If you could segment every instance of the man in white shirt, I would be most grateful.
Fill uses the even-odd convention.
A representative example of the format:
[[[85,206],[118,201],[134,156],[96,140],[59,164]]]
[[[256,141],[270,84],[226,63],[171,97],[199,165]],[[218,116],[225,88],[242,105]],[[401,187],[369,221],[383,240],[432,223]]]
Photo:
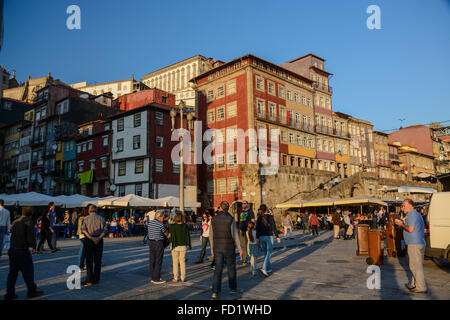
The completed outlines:
[[[0,199],[0,258],[2,255],[2,251],[4,243],[4,239],[6,235],[9,235],[11,225],[10,212],[3,206],[4,204],[4,200]]]

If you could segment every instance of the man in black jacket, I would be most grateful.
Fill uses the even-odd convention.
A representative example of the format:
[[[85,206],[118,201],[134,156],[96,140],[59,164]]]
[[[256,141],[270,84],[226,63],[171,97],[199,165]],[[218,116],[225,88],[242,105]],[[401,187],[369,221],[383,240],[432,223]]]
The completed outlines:
[[[27,298],[32,298],[42,296],[43,292],[38,290],[34,280],[34,268],[30,248],[36,249],[36,243],[34,231],[34,224],[31,218],[31,208],[27,207],[24,208],[22,217],[14,221],[11,226],[11,231],[10,248],[8,252],[10,260],[10,267],[7,282],[7,288],[5,298],[5,300],[11,300],[19,297],[15,294],[15,284],[20,270],[28,289]]]
[[[280,239],[278,235],[278,232],[273,216],[267,213],[267,207],[265,204],[261,204],[258,210],[260,216],[256,224],[256,236],[259,245],[263,250],[265,258],[261,270],[264,276],[268,277],[272,271],[270,260],[273,248],[273,237],[276,237],[278,243],[280,243]]]
[[[235,250],[237,249],[241,255],[242,254],[240,242],[235,220],[228,212],[229,206],[228,202],[223,201],[220,206],[220,211],[211,219],[210,242],[211,250],[214,256],[216,268],[214,274],[212,293],[212,298],[215,299],[221,290],[222,272],[224,262],[227,264],[230,293],[237,293],[236,260]]]

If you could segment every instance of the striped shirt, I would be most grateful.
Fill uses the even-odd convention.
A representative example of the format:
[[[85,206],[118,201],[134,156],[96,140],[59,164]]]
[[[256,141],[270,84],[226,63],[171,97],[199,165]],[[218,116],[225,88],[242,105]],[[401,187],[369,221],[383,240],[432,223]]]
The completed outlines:
[[[150,220],[148,224],[148,232],[149,240],[163,240],[165,236],[164,233],[168,230],[166,226],[164,224],[157,220]]]

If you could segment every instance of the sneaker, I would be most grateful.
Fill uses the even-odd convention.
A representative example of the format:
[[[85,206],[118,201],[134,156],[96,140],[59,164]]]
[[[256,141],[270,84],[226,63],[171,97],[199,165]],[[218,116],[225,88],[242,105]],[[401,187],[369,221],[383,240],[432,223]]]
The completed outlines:
[[[216,267],[215,266],[211,266],[211,269],[215,271],[216,269]]]
[[[57,249],[53,249],[55,250],[51,250],[51,253],[54,253],[58,251]]]
[[[211,297],[212,299],[216,299],[218,297],[218,293],[213,292]]]
[[[243,291],[239,289],[232,289],[228,292],[231,294],[236,294],[244,292]]]
[[[90,282],[84,281],[80,283],[84,286],[92,286],[93,284],[93,282]]]
[[[264,276],[269,277],[269,274],[266,270],[262,269],[261,268],[261,272]]]
[[[243,262],[237,266],[241,267],[248,265],[247,264],[247,262]]]
[[[411,290],[415,288],[415,286],[413,286],[408,283],[406,283],[405,286],[407,289]]]
[[[152,285],[153,284],[159,284],[157,285],[162,284],[166,283],[166,281],[161,279],[157,281],[151,280]]]
[[[41,290],[37,290],[32,293],[30,294],[27,294],[27,297],[30,298],[34,298],[42,296],[44,292]]]

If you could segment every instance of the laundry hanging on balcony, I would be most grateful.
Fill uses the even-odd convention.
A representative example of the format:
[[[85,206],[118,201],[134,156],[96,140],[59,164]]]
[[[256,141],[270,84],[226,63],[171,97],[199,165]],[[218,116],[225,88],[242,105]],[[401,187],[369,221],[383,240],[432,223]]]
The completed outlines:
[[[82,173],[78,173],[78,177],[80,180],[80,185],[86,184],[88,183],[92,183],[93,179],[93,170],[89,170],[87,171]]]

